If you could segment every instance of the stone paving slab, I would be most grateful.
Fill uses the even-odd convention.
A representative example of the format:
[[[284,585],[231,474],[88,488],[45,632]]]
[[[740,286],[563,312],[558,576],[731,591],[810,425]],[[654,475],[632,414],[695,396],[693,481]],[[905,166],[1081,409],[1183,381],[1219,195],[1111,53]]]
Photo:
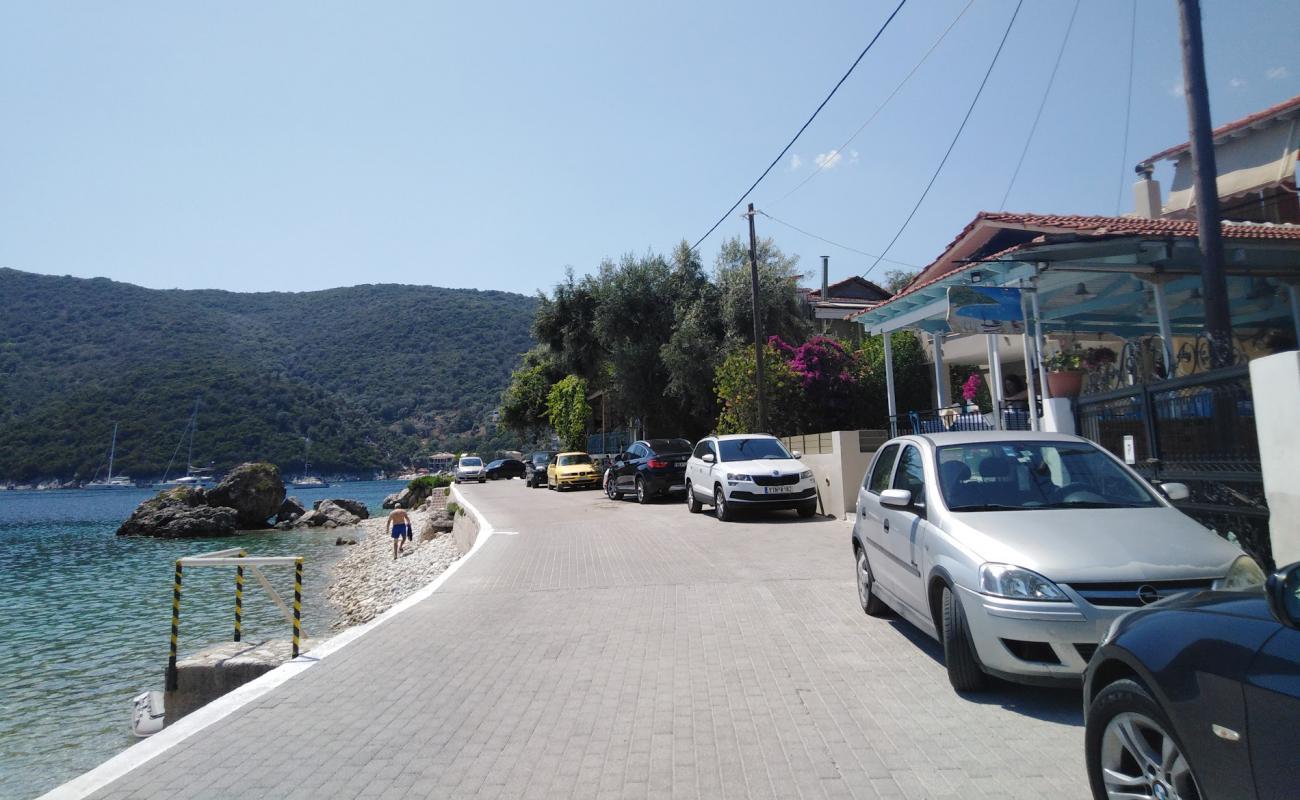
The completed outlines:
[[[511,481],[462,489],[504,535],[494,535],[437,593],[291,680],[96,793],[103,798],[199,797],[700,798],[1086,798],[1078,692],[1004,686],[979,697],[959,698],[948,685],[937,644],[899,620],[867,618],[857,606],[846,523],[796,519],[792,513],[725,524],[672,504],[615,503],[594,492],[556,494]]]

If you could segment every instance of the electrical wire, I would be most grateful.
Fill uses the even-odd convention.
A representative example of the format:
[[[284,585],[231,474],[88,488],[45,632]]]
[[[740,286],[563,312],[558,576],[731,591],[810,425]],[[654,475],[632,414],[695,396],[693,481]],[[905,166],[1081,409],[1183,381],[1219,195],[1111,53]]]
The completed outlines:
[[[842,154],[846,149],[884,109],[910,80],[976,1],[970,0],[902,80],[857,130],[842,144],[832,152]],[[772,207],[785,200],[830,166],[832,160],[827,160],[819,165],[799,183],[771,204]]]
[[[828,94],[794,136],[746,191],[738,199],[690,249],[697,250],[700,244],[712,234],[749,195],[780,161],[849,77],[904,6],[908,0],[900,0],[898,5]]]
[[[871,253],[833,241],[798,227],[788,222],[777,218],[762,210],[756,209],[757,213],[777,223],[804,235],[842,249],[871,258],[878,258],[877,254]],[[881,259],[889,263],[913,269],[920,269],[919,265],[888,259]]]
[[[1130,128],[1136,33],[1137,9],[1137,0],[1132,0],[1132,6],[1130,44],[1128,71],[1125,120],[1123,132],[1123,142],[1121,152],[1121,168],[1119,188],[1116,205],[1115,215],[1119,216],[1123,205],[1124,191],[1128,167],[1127,160],[1127,152]]]
[[[1005,210],[1007,201],[1017,179],[1035,134],[1048,98],[1055,81],[1076,17],[1080,4],[1080,0],[1075,0],[1073,8],[1059,49],[1045,89],[1032,124],[1009,183],[999,205],[999,209]]]
[[[971,103],[963,119],[938,166],[932,175],[925,189],[901,226],[882,253],[871,266],[861,275],[865,277],[884,259],[910,223],[931,190],[956,145],[972,114],[998,60],[1024,1],[1018,0],[1017,4],[987,70]]]

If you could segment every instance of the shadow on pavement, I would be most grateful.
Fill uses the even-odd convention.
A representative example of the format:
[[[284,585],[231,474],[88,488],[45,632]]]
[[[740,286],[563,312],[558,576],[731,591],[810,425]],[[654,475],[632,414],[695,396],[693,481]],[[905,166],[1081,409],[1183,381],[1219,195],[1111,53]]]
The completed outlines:
[[[1009,711],[1044,721],[1077,727],[1083,726],[1081,688],[1062,688],[1029,686],[991,678],[989,687],[985,692],[961,694],[962,699],[982,705],[997,705]],[[901,618],[894,617],[886,620],[895,630],[939,665],[944,666],[943,648],[941,644]]]

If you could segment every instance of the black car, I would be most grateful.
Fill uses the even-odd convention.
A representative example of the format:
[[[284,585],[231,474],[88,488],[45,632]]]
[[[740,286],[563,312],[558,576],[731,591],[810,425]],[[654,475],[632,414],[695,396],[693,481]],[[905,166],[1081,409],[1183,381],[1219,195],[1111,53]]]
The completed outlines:
[[[647,503],[655,497],[685,491],[685,467],[692,450],[691,441],[680,438],[668,439],[650,439],[636,441],[616,457],[609,470],[605,488],[608,496],[619,501],[625,493],[634,493],[639,503]]]
[[[488,463],[486,470],[487,478],[491,480],[504,479],[518,477],[523,478],[526,472],[525,464],[521,461],[516,459],[499,459]]]
[[[547,465],[549,461],[555,454],[550,451],[534,451],[524,461],[524,472],[523,476],[528,487],[535,488],[545,485],[547,480]]]
[[[1277,800],[1300,796],[1300,628],[1300,562],[1269,577],[1265,593],[1213,591],[1186,594],[1118,618],[1092,658],[1085,676],[1086,760],[1093,796],[1099,800],[1113,797],[1212,800]]]

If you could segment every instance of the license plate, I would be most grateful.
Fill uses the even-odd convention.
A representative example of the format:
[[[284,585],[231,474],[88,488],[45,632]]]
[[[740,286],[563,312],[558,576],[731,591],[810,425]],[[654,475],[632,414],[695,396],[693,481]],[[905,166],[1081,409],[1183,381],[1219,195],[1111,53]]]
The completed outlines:
[[[765,492],[767,494],[780,494],[791,493],[795,490],[793,486],[776,486],[772,487],[766,487]]]
[[[674,461],[674,466],[679,467],[685,467],[687,463],[686,461],[676,461],[675,463]]]
[[[685,491],[686,488],[684,484],[680,485],[676,485],[668,487],[668,492],[680,492]]]

